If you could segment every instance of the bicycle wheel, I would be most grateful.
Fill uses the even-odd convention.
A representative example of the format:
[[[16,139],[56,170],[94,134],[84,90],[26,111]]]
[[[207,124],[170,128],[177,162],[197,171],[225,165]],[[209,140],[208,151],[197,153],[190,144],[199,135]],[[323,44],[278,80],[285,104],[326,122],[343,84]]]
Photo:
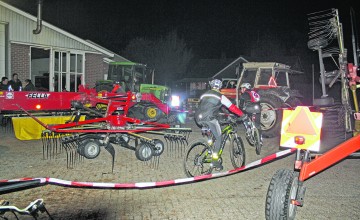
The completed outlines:
[[[209,174],[212,172],[211,159],[211,148],[203,141],[205,140],[199,140],[194,142],[193,142],[188,149],[185,155],[184,162],[184,169],[186,176],[191,177],[202,175]]]
[[[234,168],[238,168],[245,165],[246,156],[245,151],[244,145],[242,140],[241,137],[236,137],[232,140],[230,152],[230,157],[232,164]]]
[[[255,126],[253,136],[254,136],[255,144],[254,142],[256,154],[259,155],[260,155],[261,151],[262,145],[260,134],[258,129]]]

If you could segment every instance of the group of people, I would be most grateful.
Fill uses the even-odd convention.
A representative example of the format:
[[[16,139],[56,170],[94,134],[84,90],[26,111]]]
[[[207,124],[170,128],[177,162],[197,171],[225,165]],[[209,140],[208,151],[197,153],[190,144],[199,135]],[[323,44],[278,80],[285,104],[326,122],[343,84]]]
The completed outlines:
[[[218,154],[220,150],[222,141],[221,134],[221,128],[217,116],[220,111],[222,106],[224,106],[230,111],[238,116],[240,120],[244,120],[247,116],[243,111],[234,104],[225,96],[220,93],[220,89],[222,88],[222,81],[218,79],[213,79],[210,83],[211,90],[204,93],[200,98],[200,102],[199,107],[195,113],[195,120],[199,126],[207,126],[211,131],[215,137],[214,150],[212,153],[212,166],[219,169],[223,168],[221,163],[218,159]],[[254,94],[258,96],[256,92],[251,89],[251,85],[248,83],[243,83],[240,87],[240,106],[243,107],[246,103],[251,101],[252,97]],[[255,122],[255,125],[261,132],[260,119],[258,116]]]
[[[12,79],[10,80],[6,77],[2,77],[0,86],[0,90],[5,91],[35,91],[36,89],[31,80],[29,79],[25,79],[24,84],[24,86],[22,83],[17,73],[15,73],[12,75]]]

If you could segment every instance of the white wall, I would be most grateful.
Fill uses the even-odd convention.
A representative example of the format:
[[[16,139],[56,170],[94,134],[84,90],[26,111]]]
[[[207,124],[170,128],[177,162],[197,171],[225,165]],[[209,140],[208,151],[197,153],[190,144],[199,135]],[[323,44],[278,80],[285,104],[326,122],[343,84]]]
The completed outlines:
[[[1,78],[1,77],[5,76],[5,44],[6,44],[5,39],[5,24],[0,23],[0,80]]]

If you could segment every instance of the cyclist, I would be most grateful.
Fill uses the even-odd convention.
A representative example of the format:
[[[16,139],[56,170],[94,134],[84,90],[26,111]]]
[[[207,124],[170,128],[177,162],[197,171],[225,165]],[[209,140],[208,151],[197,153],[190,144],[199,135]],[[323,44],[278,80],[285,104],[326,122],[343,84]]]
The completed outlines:
[[[250,103],[258,103],[260,100],[260,95],[251,88],[251,84],[249,83],[242,83],[240,87],[240,92],[241,94],[239,98],[239,107],[243,110],[245,109],[247,104]],[[259,132],[261,143],[262,141],[260,117],[261,119],[261,113],[257,113],[255,116],[255,125]]]
[[[212,167],[222,170],[223,168],[221,161],[218,156],[219,151],[221,147],[221,141],[222,143],[221,134],[221,128],[219,123],[216,117],[220,110],[223,105],[225,106],[232,112],[239,116],[242,120],[247,116],[243,112],[226,97],[220,93],[220,89],[222,86],[222,81],[218,79],[213,79],[215,80],[210,81],[211,90],[204,93],[200,98],[200,103],[198,108],[195,113],[195,120],[198,125],[202,126],[207,125],[215,137],[214,150],[212,153]]]

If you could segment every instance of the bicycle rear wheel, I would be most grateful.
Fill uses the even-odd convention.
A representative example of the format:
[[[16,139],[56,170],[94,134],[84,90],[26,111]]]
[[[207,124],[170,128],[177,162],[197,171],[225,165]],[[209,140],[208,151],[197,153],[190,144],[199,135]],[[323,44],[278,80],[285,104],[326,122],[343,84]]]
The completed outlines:
[[[189,147],[185,155],[184,161],[183,165],[186,176],[191,177],[202,175],[209,174],[212,172],[211,159],[211,154],[212,150],[211,149],[204,141],[205,140],[199,140],[194,142],[189,146]]]
[[[244,166],[245,164],[246,157],[244,145],[242,140],[241,137],[237,137],[233,139],[230,148],[230,157],[232,164],[234,168],[238,168]]]

